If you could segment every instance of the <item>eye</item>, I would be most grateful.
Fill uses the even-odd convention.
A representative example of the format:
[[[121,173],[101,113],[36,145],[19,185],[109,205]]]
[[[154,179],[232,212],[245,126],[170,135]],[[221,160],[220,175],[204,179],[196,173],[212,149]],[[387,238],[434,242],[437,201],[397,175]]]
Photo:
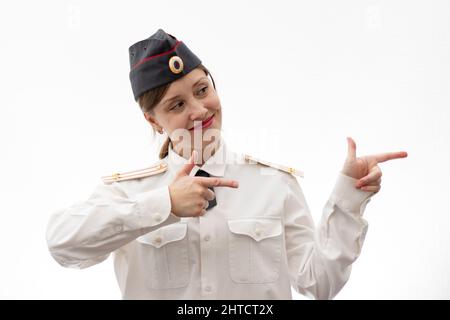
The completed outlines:
[[[181,108],[184,104],[183,102],[180,102],[178,103],[174,106],[170,108],[171,112],[172,110],[175,111]]]
[[[198,93],[202,94],[206,93],[206,92],[208,88],[208,86],[206,86],[204,87],[198,91],[200,92]]]

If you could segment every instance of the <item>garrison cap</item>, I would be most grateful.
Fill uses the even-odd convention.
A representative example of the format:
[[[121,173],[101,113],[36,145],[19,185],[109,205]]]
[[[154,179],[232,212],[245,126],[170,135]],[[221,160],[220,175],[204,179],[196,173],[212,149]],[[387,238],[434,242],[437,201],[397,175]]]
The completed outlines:
[[[130,71],[130,79],[134,97],[137,102],[140,95],[147,91],[172,82],[182,77],[200,65],[201,61],[183,42],[178,40],[173,36],[167,33],[163,29],[158,29],[158,31],[148,38],[132,45],[129,49]]]

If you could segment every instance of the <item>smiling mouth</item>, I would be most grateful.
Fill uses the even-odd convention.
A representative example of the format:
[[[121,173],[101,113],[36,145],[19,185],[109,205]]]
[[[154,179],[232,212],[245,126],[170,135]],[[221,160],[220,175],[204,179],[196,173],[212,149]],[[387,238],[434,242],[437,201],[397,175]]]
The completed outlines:
[[[214,115],[215,114],[211,115],[211,116],[200,123],[199,123],[193,127],[188,130],[191,131],[195,129],[206,128],[210,126],[211,126],[214,121]]]

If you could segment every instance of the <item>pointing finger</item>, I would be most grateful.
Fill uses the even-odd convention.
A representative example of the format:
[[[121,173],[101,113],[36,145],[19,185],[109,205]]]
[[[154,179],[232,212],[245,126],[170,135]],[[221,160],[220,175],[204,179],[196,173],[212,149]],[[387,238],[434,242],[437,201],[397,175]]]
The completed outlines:
[[[396,159],[403,158],[407,157],[407,152],[403,151],[399,152],[397,152],[383,153],[375,155],[375,158],[378,163],[383,162],[390,160]]]
[[[202,185],[206,187],[227,187],[238,188],[239,185],[237,181],[228,179],[208,177],[196,177],[196,180]]]

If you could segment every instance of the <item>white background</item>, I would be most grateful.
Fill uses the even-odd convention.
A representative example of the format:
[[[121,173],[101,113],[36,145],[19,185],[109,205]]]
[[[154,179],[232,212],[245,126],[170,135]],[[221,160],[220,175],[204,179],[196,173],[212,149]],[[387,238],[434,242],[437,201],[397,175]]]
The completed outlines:
[[[145,167],[157,159],[157,145],[132,95],[128,77],[128,46],[148,37],[161,28],[185,42],[211,71],[216,81],[224,112],[223,131],[231,147],[263,159],[299,168],[306,173],[300,182],[316,223],[347,153],[346,135],[355,138],[358,155],[406,150],[409,158],[382,163],[383,179],[381,191],[373,197],[365,212],[369,228],[362,254],[354,264],[350,280],[335,299],[450,299],[450,214],[449,210],[450,146],[450,1],[240,1],[126,1],[121,4],[111,1],[2,1],[0,5],[0,140],[1,146],[0,299],[92,299],[121,299],[111,259],[83,271],[61,268],[51,257],[46,247],[45,232],[49,215],[55,210],[88,197],[103,175]],[[294,299],[305,299],[296,293]]]

